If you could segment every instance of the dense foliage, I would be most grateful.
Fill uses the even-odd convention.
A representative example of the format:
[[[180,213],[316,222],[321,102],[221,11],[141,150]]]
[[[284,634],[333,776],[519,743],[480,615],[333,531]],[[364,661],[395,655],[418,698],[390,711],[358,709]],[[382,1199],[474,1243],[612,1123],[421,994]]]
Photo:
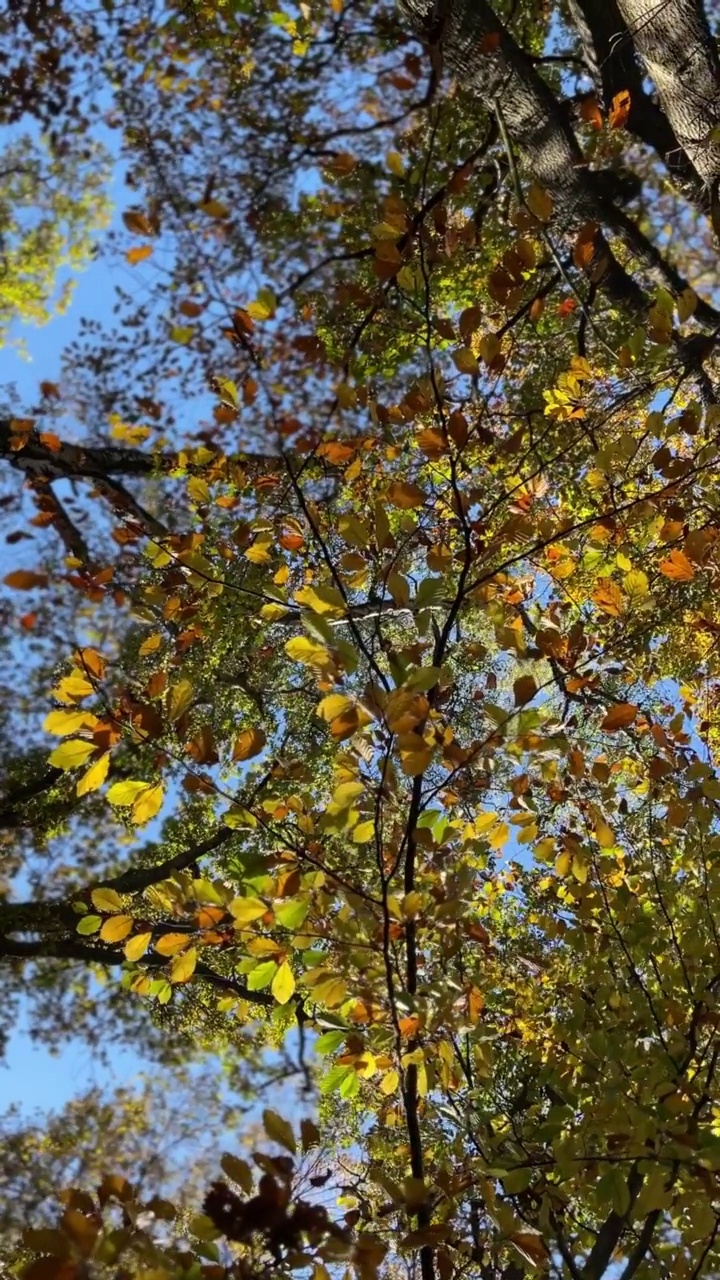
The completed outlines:
[[[264,1130],[249,1161],[227,1151],[215,1128],[194,1212],[161,1158],[150,1181],[135,1175],[158,1118],[128,1095],[116,1110],[126,1135],[66,1175],[63,1160],[85,1115],[55,1118],[44,1139],[12,1129],[5,1177],[30,1215],[9,1214],[4,1266],[28,1280],[216,1280],[301,1274],[516,1280],[526,1272],[579,1280],[696,1280],[720,1269],[720,663],[720,396],[717,238],[720,234],[720,61],[702,0],[515,0],[492,7],[483,0],[306,0],[277,9],[263,1],[14,2],[0,96],[9,159],[0,216],[18,230],[0,289],[0,317],[33,318],[61,260],[102,221],[101,138],[124,176],[127,204],[95,250],[122,278],[108,323],[86,321],[58,373],[42,370],[36,405],[8,399],[0,430],[7,545],[19,559],[5,577],[0,664],[3,728],[1,951],[6,1011],[29,1008],[34,1035],[55,1047],[74,1034],[101,1056],[118,1040],[139,1044],[169,1092],[191,1062],[222,1064],[231,1093],[261,1106]],[[46,177],[11,178],[21,124],[49,157]],[[263,1109],[260,1084],[276,1067],[299,1086],[301,1102]],[[28,201],[49,223],[45,248],[23,238]],[[195,1123],[222,1107],[198,1090]]]

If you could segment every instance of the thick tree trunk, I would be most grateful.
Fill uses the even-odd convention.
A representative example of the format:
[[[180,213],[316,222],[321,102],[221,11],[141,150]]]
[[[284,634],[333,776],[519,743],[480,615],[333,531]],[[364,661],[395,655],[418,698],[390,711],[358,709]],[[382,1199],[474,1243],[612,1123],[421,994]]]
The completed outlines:
[[[676,184],[686,197],[705,213],[710,211],[709,193],[679,142],[665,113],[645,90],[633,40],[615,0],[569,0],[569,12],[576,31],[581,41],[587,67],[593,79],[598,99],[608,111],[615,97],[625,91],[630,93],[630,101],[627,128],[659,155]]]
[[[605,221],[607,216],[587,175],[587,167],[575,135],[554,94],[485,0],[449,0],[439,8],[428,0],[401,0],[401,7],[418,35],[429,43],[439,45],[443,56],[463,87],[478,97],[490,111],[494,112],[511,139],[523,169],[551,196],[553,203],[552,230],[560,236],[567,250],[572,249],[580,229],[590,220]],[[641,287],[618,263],[600,231],[595,237],[593,258],[586,268],[587,277],[600,285],[606,294],[625,309],[638,314],[647,301]]]
[[[400,5],[419,37],[442,51],[442,55],[464,88],[476,95],[497,118],[502,132],[508,135],[522,167],[553,199],[551,230],[571,252],[581,229],[592,220],[616,233],[654,282],[679,295],[688,286],[624,211],[605,196],[597,174],[591,173],[569,120],[553,92],[486,0],[400,0]],[[585,276],[631,317],[638,317],[649,301],[642,286],[617,260],[600,229],[594,236],[592,260],[584,265]],[[696,308],[695,319],[713,329],[720,321],[720,314],[702,300]]]
[[[619,8],[647,71],[655,83],[663,110],[681,146],[706,186],[710,196],[714,196],[720,177],[720,139],[712,136],[720,124],[720,63],[701,0],[618,0]]]

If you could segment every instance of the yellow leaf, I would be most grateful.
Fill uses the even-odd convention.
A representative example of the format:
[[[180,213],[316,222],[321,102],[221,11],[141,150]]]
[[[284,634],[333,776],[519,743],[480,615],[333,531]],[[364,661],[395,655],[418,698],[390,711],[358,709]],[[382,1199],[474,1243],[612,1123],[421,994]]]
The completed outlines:
[[[698,296],[692,288],[686,287],[676,299],[676,304],[679,320],[683,323],[689,319],[695,311],[698,301]]]
[[[324,667],[329,664],[331,660],[329,651],[324,647],[302,636],[289,639],[285,645],[285,651],[292,660],[308,665]]]
[[[117,806],[131,806],[139,795],[150,786],[147,782],[134,780],[123,780],[112,785],[107,794],[107,798],[110,803]]]
[[[172,983],[177,984],[187,982],[191,977],[195,970],[198,958],[196,947],[192,947],[187,950],[177,955],[172,959],[169,970],[169,978]]]
[[[572,855],[567,851],[562,851],[557,856],[555,862],[555,870],[558,876],[564,878],[569,874],[572,864]]]
[[[180,933],[168,933],[159,938],[155,943],[155,950],[160,954],[167,957],[173,956],[184,950],[189,945],[190,941],[189,935]]]
[[[109,750],[103,754],[92,764],[90,768],[79,780],[76,787],[76,793],[79,797],[99,789],[107,778],[111,758]]]
[[[67,740],[54,749],[49,758],[49,763],[55,767],[64,770],[74,769],[82,765],[97,748],[95,742],[89,742],[83,739],[72,739]]]
[[[119,894],[114,889],[103,887],[93,889],[90,896],[94,907],[99,911],[105,913],[116,913],[122,911],[122,900]]]
[[[468,347],[463,347],[454,352],[452,358],[455,365],[459,372],[472,375],[476,375],[480,372],[478,362],[472,350]]]
[[[271,986],[272,994],[279,1004],[286,1004],[294,993],[295,989],[295,979],[291,968],[286,959],[279,967],[273,979]]]
[[[238,897],[231,901],[228,909],[233,916],[237,925],[241,927],[246,925],[266,914],[268,907],[262,900],[252,897]]]
[[[394,1069],[387,1072],[382,1078],[379,1085],[380,1091],[387,1096],[393,1093],[398,1089],[399,1083],[399,1073]]]
[[[367,526],[354,515],[343,515],[339,517],[338,526],[339,533],[348,544],[364,549],[369,545],[371,534]]]
[[[502,345],[502,340],[493,333],[488,333],[481,338],[479,345],[479,352],[481,357],[485,364],[490,365],[500,352]]]
[[[269,563],[271,559],[271,550],[273,546],[273,535],[266,531],[255,532],[253,542],[244,552],[244,557],[254,564],[262,564]]]
[[[143,825],[156,815],[162,806],[164,795],[164,787],[162,783],[158,783],[139,794],[133,803],[131,811],[132,821],[139,826]]]
[[[295,599],[297,603],[317,614],[324,615],[343,616],[346,611],[346,604],[341,593],[337,588],[331,586],[304,587],[295,592]]]
[[[52,691],[52,695],[59,703],[70,704],[81,700],[94,691],[91,683],[81,672],[76,670],[62,679]]]
[[[276,1112],[266,1109],[263,1113],[263,1123],[267,1136],[272,1140],[294,1154],[296,1153],[296,1142],[292,1126]]]
[[[233,760],[242,761],[255,757],[262,751],[266,743],[266,736],[263,730],[258,728],[251,728],[241,732],[236,739],[233,750]]]
[[[195,330],[192,326],[175,325],[170,328],[170,339],[180,345],[187,345],[194,336]]]
[[[197,476],[193,476],[188,480],[187,487],[188,497],[197,505],[206,505],[210,503],[211,498],[209,486],[203,478]]]
[[[386,157],[386,162],[389,170],[398,178],[402,178],[405,173],[405,164],[399,152],[392,150],[387,152]]]
[[[609,824],[599,815],[594,822],[595,837],[602,848],[610,848],[614,846],[615,842],[615,836]]]
[[[578,882],[583,883],[587,882],[588,872],[588,864],[581,854],[575,853],[572,859],[572,871],[573,875]]]
[[[347,994],[347,985],[343,979],[335,976],[325,978],[313,987],[313,996],[321,1005],[328,1009],[337,1007],[342,1003]]]
[[[647,574],[641,570],[630,570],[625,576],[623,584],[626,592],[630,601],[641,599],[649,594],[649,584]]]
[[[61,737],[75,733],[85,727],[91,728],[96,719],[92,714],[81,710],[60,710],[50,712],[43,723],[43,728],[45,732]]]
[[[152,933],[149,931],[133,936],[126,944],[124,948],[124,953],[128,961],[135,962],[139,960],[146,951],[152,939]]]
[[[214,219],[226,219],[230,217],[230,209],[220,201],[214,199],[210,199],[199,205],[200,210],[208,216]]]
[[[163,638],[160,633],[154,633],[143,641],[139,649],[139,655],[144,656],[155,651],[160,647]]]
[[[335,693],[328,695],[321,700],[316,709],[316,715],[329,722],[346,712],[354,709],[354,703],[347,695]]]
[[[401,769],[406,776],[415,777],[425,772],[431,762],[434,750],[418,738],[418,748],[413,750],[401,749],[400,754]]]
[[[510,835],[510,829],[506,823],[502,822],[492,831],[488,838],[488,843],[491,849],[498,849],[507,841]]]
[[[168,717],[174,724],[187,711],[193,701],[194,691],[192,683],[186,679],[182,679],[168,690],[167,703]]]
[[[478,815],[473,824],[476,836],[482,836],[492,829],[498,821],[498,815],[493,812],[485,812]]]
[[[116,915],[106,920],[101,927],[99,936],[103,941],[111,943],[119,942],[128,936],[132,929],[133,925],[133,918],[128,915]]]
[[[352,833],[352,842],[360,844],[372,840],[375,834],[376,826],[375,821],[371,819],[360,823],[355,827]]]
[[[362,782],[351,782],[342,783],[335,789],[331,802],[341,810],[350,807],[356,799],[364,793],[365,787]]]

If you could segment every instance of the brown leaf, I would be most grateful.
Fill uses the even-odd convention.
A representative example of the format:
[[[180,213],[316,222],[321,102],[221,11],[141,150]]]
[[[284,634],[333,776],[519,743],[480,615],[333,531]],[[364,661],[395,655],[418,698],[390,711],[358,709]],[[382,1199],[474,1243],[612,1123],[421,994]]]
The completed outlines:
[[[608,732],[627,727],[633,723],[637,717],[638,709],[637,705],[626,703],[618,703],[610,708],[600,726],[604,730]]]
[[[516,707],[522,706],[531,701],[534,697],[537,691],[537,686],[535,680],[532,675],[526,675],[518,678],[513,684],[514,698]]]
[[[122,216],[125,227],[134,234],[152,236],[156,234],[156,231],[148,217],[144,213],[137,211],[125,211]]]
[[[233,751],[233,759],[237,761],[243,761],[258,755],[264,747],[266,742],[266,736],[263,730],[258,728],[251,728],[241,732],[236,739]]]
[[[396,481],[390,485],[387,497],[391,504],[402,509],[410,509],[424,505],[425,495],[419,486],[410,482]]]

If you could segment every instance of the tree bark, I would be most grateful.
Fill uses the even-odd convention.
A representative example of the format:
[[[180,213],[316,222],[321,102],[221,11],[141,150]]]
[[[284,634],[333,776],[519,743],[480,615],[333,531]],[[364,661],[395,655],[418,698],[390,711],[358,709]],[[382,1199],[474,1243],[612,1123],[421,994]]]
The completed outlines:
[[[681,146],[705,185],[710,199],[715,195],[720,173],[720,139],[712,136],[720,121],[720,61],[701,0],[618,0],[619,8],[648,73],[655,83],[664,113]]]
[[[626,89],[630,95],[627,128],[660,156],[674,182],[686,197],[706,214],[710,211],[709,192],[680,143],[665,113],[645,90],[641,71],[632,37],[615,0],[569,0],[569,9],[573,24],[582,44],[586,63],[595,85],[597,95],[605,110],[609,110],[615,97]]]
[[[549,194],[554,205],[550,229],[559,236],[566,250],[572,251],[580,230],[592,220],[617,230],[634,253],[642,247],[639,232],[630,244],[626,217],[604,200],[592,177],[569,120],[549,86],[485,0],[446,0],[439,13],[427,0],[400,0],[401,7],[419,37],[441,49],[442,55],[461,83],[501,120],[515,148],[522,168]],[[618,306],[635,317],[648,305],[643,287],[619,264],[600,229],[594,237],[592,260],[583,267],[586,275]],[[655,275],[664,273],[653,246],[645,244],[644,264]]]

